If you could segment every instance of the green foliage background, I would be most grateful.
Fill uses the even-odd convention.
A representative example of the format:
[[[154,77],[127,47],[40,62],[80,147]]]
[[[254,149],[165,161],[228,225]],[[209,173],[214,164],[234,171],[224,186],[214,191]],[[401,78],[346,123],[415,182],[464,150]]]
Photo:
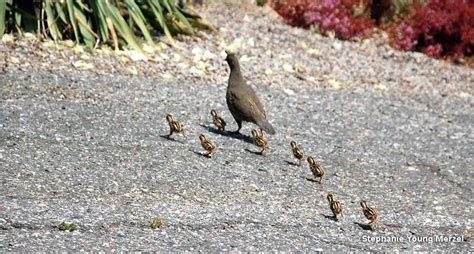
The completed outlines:
[[[79,43],[85,44],[87,48],[93,49],[100,43],[113,44],[116,48],[127,45],[136,50],[142,51],[138,37],[142,36],[148,44],[153,45],[152,32],[161,32],[166,35],[170,43],[174,44],[173,35],[178,34],[193,35],[196,28],[200,29],[215,30],[213,26],[204,20],[194,11],[185,5],[177,3],[173,0],[45,0],[0,0],[0,36],[7,32],[17,32],[21,34],[25,32],[34,33],[45,39],[50,38],[56,41],[59,40],[72,39]]]

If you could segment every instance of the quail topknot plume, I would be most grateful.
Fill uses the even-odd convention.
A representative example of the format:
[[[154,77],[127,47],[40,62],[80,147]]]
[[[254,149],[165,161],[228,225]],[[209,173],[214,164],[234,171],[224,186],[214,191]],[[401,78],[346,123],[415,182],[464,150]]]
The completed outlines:
[[[266,113],[260,101],[252,88],[247,84],[242,75],[239,62],[237,56],[233,53],[226,51],[227,55],[226,60],[230,68],[230,73],[226,96],[227,105],[231,113],[238,125],[238,128],[236,132],[239,132],[242,126],[242,121],[255,123],[266,132],[270,134],[275,134],[275,130],[266,118]]]

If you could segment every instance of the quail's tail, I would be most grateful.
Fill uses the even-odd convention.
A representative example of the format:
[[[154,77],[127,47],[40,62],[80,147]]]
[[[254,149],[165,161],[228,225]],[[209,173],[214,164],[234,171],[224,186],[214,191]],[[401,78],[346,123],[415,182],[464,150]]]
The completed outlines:
[[[265,119],[263,119],[259,121],[258,120],[257,125],[266,132],[270,134],[275,134],[275,131],[271,124]]]

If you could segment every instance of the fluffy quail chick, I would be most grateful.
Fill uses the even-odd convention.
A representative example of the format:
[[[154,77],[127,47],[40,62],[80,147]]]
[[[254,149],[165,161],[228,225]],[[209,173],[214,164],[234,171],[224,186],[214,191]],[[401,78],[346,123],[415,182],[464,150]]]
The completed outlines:
[[[325,172],[322,166],[317,163],[312,156],[308,156],[307,159],[307,160],[309,164],[310,169],[312,172],[315,178],[319,177],[319,183],[321,183],[323,177],[325,173]]]
[[[267,149],[268,147],[268,142],[266,137],[263,131],[261,129],[260,133],[255,129],[253,129],[252,132],[253,139],[255,144],[256,145],[261,148],[261,151],[259,153],[263,155]]]
[[[340,214],[342,218],[343,216],[343,209],[342,205],[339,201],[335,200],[334,196],[332,193],[328,193],[327,196],[327,198],[329,202],[330,208],[334,216],[334,218],[338,220],[338,219],[337,215]]]
[[[214,125],[216,126],[218,130],[224,132],[225,130],[226,123],[222,118],[218,116],[216,111],[215,110],[211,110],[211,114]]]
[[[199,137],[201,144],[201,145],[207,152],[206,156],[211,156],[215,154],[216,150],[216,145],[211,142],[211,141],[206,138],[204,134],[200,134]]]
[[[294,156],[298,161],[298,166],[301,166],[303,161],[304,153],[302,148],[299,144],[298,146],[295,141],[291,141],[290,143],[292,150],[292,152]]]
[[[169,138],[173,133],[180,133],[184,135],[182,136],[186,136],[185,134],[185,130],[182,124],[177,121],[173,118],[172,114],[168,113],[166,117],[167,120],[169,124],[170,129],[170,133],[166,136]]]
[[[372,208],[368,207],[367,202],[363,200],[360,202],[361,208],[362,206],[363,212],[365,217],[370,220],[369,224],[371,224],[377,221],[378,217],[378,215],[376,211]]]

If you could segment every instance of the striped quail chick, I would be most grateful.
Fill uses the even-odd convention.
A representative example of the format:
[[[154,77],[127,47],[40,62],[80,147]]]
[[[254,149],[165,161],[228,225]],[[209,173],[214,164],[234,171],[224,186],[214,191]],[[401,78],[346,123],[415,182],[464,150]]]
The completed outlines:
[[[267,149],[268,147],[268,142],[266,137],[263,131],[261,129],[260,133],[255,129],[253,129],[252,132],[253,139],[255,144],[256,145],[261,148],[261,151],[259,153],[263,155]]]
[[[216,151],[216,145],[211,142],[211,141],[206,138],[204,134],[200,134],[199,137],[201,144],[201,145],[207,152],[206,156],[208,156],[212,157],[212,155],[214,155]]]
[[[320,177],[319,182],[320,184],[325,173],[324,168],[316,162],[312,156],[308,156],[307,159],[307,160],[309,164],[310,169],[312,172],[315,178]]]
[[[364,200],[363,199],[360,203],[361,207],[362,207],[363,211],[365,217],[370,220],[369,224],[371,224],[377,221],[378,217],[378,215],[376,211],[372,208],[368,207],[367,202]]]
[[[301,166],[303,161],[304,155],[304,153],[302,148],[299,144],[298,146],[295,141],[291,141],[290,143],[292,150],[292,152],[294,156],[298,161],[298,166]]]
[[[332,193],[328,193],[327,196],[327,198],[329,202],[330,208],[334,216],[334,218],[338,220],[338,219],[337,215],[340,214],[342,218],[343,216],[343,209],[342,205],[339,201],[335,200],[334,196]]]
[[[167,120],[169,124],[170,129],[170,133],[166,136],[169,138],[174,133],[180,133],[184,136],[186,136],[185,134],[185,130],[182,124],[177,121],[173,118],[172,114],[168,113],[166,117]]]
[[[216,126],[218,130],[224,132],[225,130],[226,122],[222,118],[218,116],[216,111],[215,110],[211,110],[211,114],[214,125]]]

